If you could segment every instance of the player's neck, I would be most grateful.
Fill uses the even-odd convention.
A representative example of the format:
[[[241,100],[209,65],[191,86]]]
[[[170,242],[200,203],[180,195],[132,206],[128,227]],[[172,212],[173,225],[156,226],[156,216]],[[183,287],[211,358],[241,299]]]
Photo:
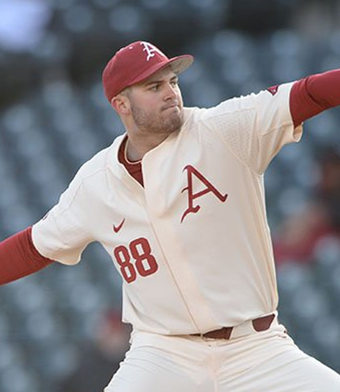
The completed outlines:
[[[152,137],[148,137],[144,135],[142,138],[132,135],[128,135],[128,138],[126,146],[126,156],[128,160],[133,162],[141,160],[146,153],[156,147],[164,141],[168,136],[166,133],[161,135],[152,135]]]

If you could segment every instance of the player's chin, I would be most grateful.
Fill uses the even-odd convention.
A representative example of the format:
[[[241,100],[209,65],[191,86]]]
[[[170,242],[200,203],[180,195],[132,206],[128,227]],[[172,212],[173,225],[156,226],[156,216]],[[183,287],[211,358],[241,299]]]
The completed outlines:
[[[181,111],[173,111],[167,115],[163,122],[164,128],[165,128],[169,131],[167,132],[170,133],[178,130],[182,127],[183,123],[183,115]]]
[[[180,107],[176,106],[175,106],[165,110],[163,113],[164,118],[168,118],[172,121],[178,121],[177,119],[181,120],[182,122],[183,116],[183,111]]]

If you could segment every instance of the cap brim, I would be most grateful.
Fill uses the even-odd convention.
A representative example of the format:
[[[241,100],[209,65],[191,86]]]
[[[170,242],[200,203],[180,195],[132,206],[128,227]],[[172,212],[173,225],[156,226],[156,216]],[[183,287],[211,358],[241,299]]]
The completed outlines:
[[[179,74],[187,69],[193,63],[194,59],[193,55],[189,55],[185,54],[187,55],[182,55],[171,58],[166,61],[162,63],[158,63],[151,67],[146,71],[137,77],[126,86],[127,87],[131,86],[135,84],[140,83],[144,81],[158,71],[169,66],[170,66],[174,73]]]
[[[191,66],[194,60],[193,56],[189,55],[182,55],[170,59],[168,64],[170,65],[174,73],[179,74],[184,71],[189,67]]]

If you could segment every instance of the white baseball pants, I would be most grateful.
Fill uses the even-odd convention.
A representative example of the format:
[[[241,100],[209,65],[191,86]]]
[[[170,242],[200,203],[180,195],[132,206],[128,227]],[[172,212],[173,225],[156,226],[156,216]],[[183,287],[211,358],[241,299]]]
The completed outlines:
[[[259,332],[253,331],[249,334],[241,336],[249,326],[242,325],[234,329],[230,340],[212,339],[193,336],[169,336],[159,335],[142,332],[133,332],[130,349],[126,355],[125,359],[104,392],[264,392],[340,392],[340,375],[313,358],[303,353],[286,333],[284,327],[275,320],[267,331]]]

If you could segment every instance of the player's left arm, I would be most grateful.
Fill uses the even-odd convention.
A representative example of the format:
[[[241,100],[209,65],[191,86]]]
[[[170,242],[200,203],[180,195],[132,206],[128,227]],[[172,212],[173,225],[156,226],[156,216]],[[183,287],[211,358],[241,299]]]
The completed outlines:
[[[327,109],[340,105],[340,69],[313,75],[297,81],[286,83],[263,90],[256,94],[255,93],[222,101],[219,105],[201,111],[201,120],[206,128],[220,138],[239,160],[257,174],[262,175],[272,160],[278,153],[284,145],[300,141],[303,131],[301,123]]]
[[[318,114],[327,109],[340,105],[340,69],[338,69],[318,74],[312,75],[295,82],[290,93],[290,110],[295,128],[296,127],[306,120]]]

